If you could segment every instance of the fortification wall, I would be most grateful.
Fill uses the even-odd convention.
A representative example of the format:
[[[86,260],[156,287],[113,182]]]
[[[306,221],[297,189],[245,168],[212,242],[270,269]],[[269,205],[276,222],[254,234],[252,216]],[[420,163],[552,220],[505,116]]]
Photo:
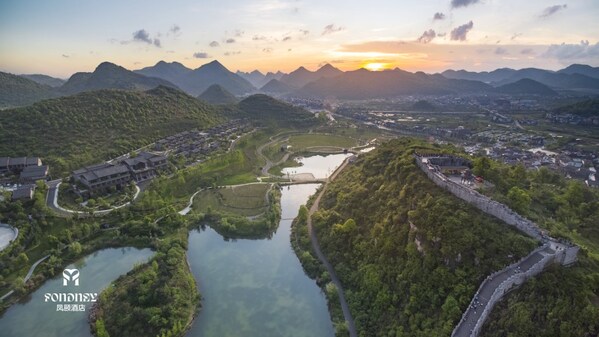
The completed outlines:
[[[545,255],[542,260],[535,264],[526,272],[515,274],[500,284],[495,290],[484,309],[472,332],[471,336],[478,336],[484,324],[491,312],[493,308],[501,299],[505,294],[515,289],[521,285],[527,280],[541,273],[546,267],[550,263],[554,262],[554,255]],[[538,250],[534,250],[530,255],[534,254]]]
[[[478,336],[483,325],[495,305],[505,294],[521,285],[527,280],[543,271],[551,263],[558,263],[564,265],[569,265],[576,262],[579,247],[571,244],[565,244],[544,234],[537,224],[519,215],[508,207],[485,196],[470,188],[452,181],[438,171],[435,167],[424,162],[422,157],[415,155],[416,165],[437,185],[488,214],[492,215],[536,239],[543,241],[544,245],[532,251],[529,255],[518,262],[490,275],[483,281],[453,332],[451,337],[454,337],[466,319],[468,314],[482,290],[488,286],[489,281],[500,274],[513,272],[514,268],[524,260],[538,253],[543,255],[540,261],[533,265],[526,271],[512,274],[494,289],[471,333],[470,336]],[[544,250],[548,247],[552,249]],[[429,155],[433,157],[438,155]]]
[[[478,208],[483,211],[500,219],[508,224],[513,226],[530,236],[538,240],[543,238],[542,230],[533,222],[521,216],[505,205],[495,201],[467,187],[450,180],[433,168],[424,163],[420,157],[416,156],[416,163],[427,176],[437,185]]]
[[[476,336],[495,304],[500,300],[502,296],[514,287],[522,284],[527,279],[541,272],[546,265],[554,260],[554,255],[546,256],[540,262],[536,264],[524,273],[513,274],[512,276],[498,286],[487,303],[475,328],[478,326],[478,330],[473,330],[472,336]],[[488,276],[481,284],[473,296],[468,308],[463,314],[459,322],[453,332],[451,336],[454,337],[459,327],[463,324],[468,312],[475,302],[475,299],[478,298],[483,289],[488,286],[489,281],[494,278],[503,273],[509,273],[525,260],[529,258],[533,255],[542,251],[548,246],[544,245],[537,248],[527,255],[516,262]]]

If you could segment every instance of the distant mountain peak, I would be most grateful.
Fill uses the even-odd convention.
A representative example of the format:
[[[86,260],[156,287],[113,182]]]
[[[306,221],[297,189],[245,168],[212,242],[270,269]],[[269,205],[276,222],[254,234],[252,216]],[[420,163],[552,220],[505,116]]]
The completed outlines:
[[[339,70],[339,69],[333,66],[329,63],[327,63],[325,64],[318,69],[317,71],[326,70]]]
[[[327,63],[321,67],[316,71],[317,74],[328,77],[337,75],[343,73],[341,70]]]
[[[104,61],[97,66],[94,72],[96,71],[108,69],[121,69],[125,70],[126,69],[122,67],[110,62],[106,61]]]
[[[61,93],[72,94],[84,91],[98,90],[103,89],[147,90],[162,85],[176,88],[175,85],[163,79],[154,77],[149,77],[139,73],[128,70],[121,66],[108,62],[102,62],[96,68],[93,73],[75,73],[60,89]]]
[[[217,60],[214,60],[210,62],[201,66],[202,67],[206,67],[217,68],[215,67],[226,69],[228,72],[228,69],[221,63]]]
[[[299,67],[294,71],[291,73],[304,72],[312,72],[310,71],[303,66],[301,66]]]

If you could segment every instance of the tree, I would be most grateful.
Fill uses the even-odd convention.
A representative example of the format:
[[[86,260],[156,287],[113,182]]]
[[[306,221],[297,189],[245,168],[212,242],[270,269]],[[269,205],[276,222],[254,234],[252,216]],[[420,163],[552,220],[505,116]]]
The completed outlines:
[[[509,203],[510,207],[517,212],[522,214],[526,214],[531,203],[531,198],[528,193],[524,190],[518,187],[514,186],[508,192],[507,196]]]
[[[20,253],[17,258],[16,261],[17,265],[22,266],[28,263],[30,261],[25,253]]]
[[[485,157],[477,157],[473,162],[473,168],[472,170],[475,175],[482,176],[487,176],[489,173],[490,168],[491,170],[491,162],[489,158]]]
[[[25,293],[25,285],[24,280],[22,277],[18,277],[13,281],[12,286],[14,290],[17,295],[21,295]]]
[[[73,242],[69,247],[69,251],[73,253],[74,255],[78,255],[81,254],[82,250],[82,247],[80,243],[78,242]]]
[[[96,336],[99,337],[110,337],[107,331],[106,330],[104,322],[102,319],[98,319],[95,324],[96,328]]]

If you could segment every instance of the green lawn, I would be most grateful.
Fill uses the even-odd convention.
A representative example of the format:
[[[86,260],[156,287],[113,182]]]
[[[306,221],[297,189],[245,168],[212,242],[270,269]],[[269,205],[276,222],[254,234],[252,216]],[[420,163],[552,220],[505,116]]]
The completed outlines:
[[[234,214],[244,216],[255,216],[264,213],[268,207],[268,203],[266,200],[266,193],[270,188],[270,184],[254,184],[241,186],[206,190],[199,193],[194,199],[194,203],[193,210],[204,213],[210,209],[214,211]]]
[[[348,148],[353,147],[358,145],[358,142],[354,139],[348,137],[335,135],[319,134],[304,134],[300,135],[294,135],[289,137],[288,143],[291,147],[291,150],[294,151],[302,150],[313,147],[318,147],[322,146],[331,147]]]

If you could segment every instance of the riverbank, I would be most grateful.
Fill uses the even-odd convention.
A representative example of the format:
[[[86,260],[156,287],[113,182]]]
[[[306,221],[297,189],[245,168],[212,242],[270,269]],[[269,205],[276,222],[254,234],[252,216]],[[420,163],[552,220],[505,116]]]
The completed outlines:
[[[188,248],[187,228],[182,228],[178,233],[162,240],[158,245],[156,256],[146,263],[137,266],[131,271],[115,280],[108,289],[102,292],[94,314],[90,322],[91,327],[97,336],[102,336],[106,332],[112,337],[140,335],[147,336],[180,336],[191,326],[193,319],[199,311],[200,297],[187,258],[186,252]]]
[[[281,194],[279,185],[270,183],[254,183],[234,186],[226,186],[216,189],[205,190],[195,197],[194,205],[188,215],[201,226],[208,225],[227,239],[237,239],[241,238],[258,239],[271,237],[278,227],[281,216],[280,202]],[[251,193],[246,195],[242,193]]]
[[[298,216],[294,222],[292,228],[291,243],[294,250],[299,258],[307,274],[312,278],[314,278],[327,296],[329,310],[335,326],[335,333],[336,337],[358,337],[354,321],[345,298],[344,291],[340,281],[336,275],[335,271],[321,250],[316,233],[312,227],[312,216],[318,210],[321,199],[327,188],[328,183],[334,180],[337,176],[347,165],[349,161],[345,160],[334,172],[328,179],[327,183],[320,188],[310,199],[308,203],[309,208],[302,206]]]

